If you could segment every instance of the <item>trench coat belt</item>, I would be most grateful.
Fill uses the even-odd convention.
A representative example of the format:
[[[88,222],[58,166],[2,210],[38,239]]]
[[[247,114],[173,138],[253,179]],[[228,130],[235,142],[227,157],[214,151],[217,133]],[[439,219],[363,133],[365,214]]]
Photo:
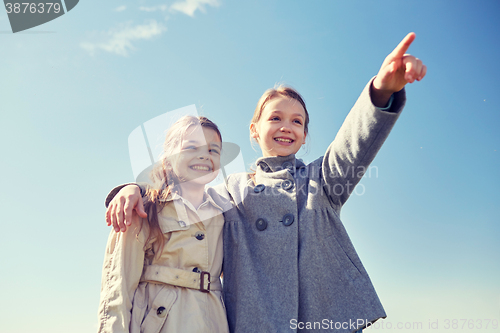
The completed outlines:
[[[212,281],[209,281],[210,277],[207,271],[199,273],[175,268],[157,265],[150,265],[145,268],[141,277],[141,282],[154,282],[189,288],[206,292],[211,291],[222,291],[222,286],[219,277],[214,276]],[[203,285],[202,283],[203,278]]]

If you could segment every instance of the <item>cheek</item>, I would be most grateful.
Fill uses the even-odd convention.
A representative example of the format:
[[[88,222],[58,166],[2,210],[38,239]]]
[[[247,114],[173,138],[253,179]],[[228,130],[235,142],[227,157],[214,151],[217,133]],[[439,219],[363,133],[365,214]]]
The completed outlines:
[[[303,139],[301,140],[305,139],[306,135],[303,128],[298,128],[297,131],[297,137],[299,137]]]
[[[274,129],[272,125],[270,126],[266,126],[268,127],[263,128],[262,132],[261,137],[265,138],[267,140],[273,140],[273,135],[276,129]]]
[[[178,156],[172,160],[171,164],[174,171],[177,174],[180,169],[182,169],[182,167],[184,160],[182,157],[183,156]]]
[[[214,168],[219,169],[220,165],[220,156],[216,156],[218,157],[213,157],[212,160],[212,162],[214,166]]]

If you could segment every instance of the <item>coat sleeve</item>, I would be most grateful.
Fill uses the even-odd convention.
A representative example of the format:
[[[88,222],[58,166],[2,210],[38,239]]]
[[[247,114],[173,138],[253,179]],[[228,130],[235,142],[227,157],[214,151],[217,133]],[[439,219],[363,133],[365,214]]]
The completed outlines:
[[[402,111],[406,100],[405,89],[393,94],[393,100],[389,110],[383,111],[372,104],[370,93],[370,88],[373,78],[364,89],[342,125],[334,140],[330,145],[322,161],[322,174],[324,185],[324,189],[333,204],[339,208],[345,203],[381,147]]]
[[[138,286],[143,270],[145,254],[144,245],[147,232],[147,223],[143,223],[143,228],[139,231],[140,225],[139,218],[133,222],[132,227],[125,232],[116,233],[113,229],[110,233],[106,249],[102,275],[100,303],[98,314],[98,333],[111,332],[115,333],[122,332],[129,332],[129,328],[134,294]]]

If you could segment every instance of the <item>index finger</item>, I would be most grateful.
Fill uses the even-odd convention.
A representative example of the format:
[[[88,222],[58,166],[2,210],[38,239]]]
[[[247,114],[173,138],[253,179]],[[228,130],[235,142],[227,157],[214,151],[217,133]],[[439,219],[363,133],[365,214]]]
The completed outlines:
[[[126,226],[130,226],[132,223],[133,215],[133,211],[134,207],[130,204],[130,201],[126,201],[124,207],[125,211],[124,215],[125,221],[124,221]]]
[[[411,32],[404,38],[392,52],[395,57],[402,57],[406,52],[411,44],[414,40],[416,36],[415,33]]]
[[[105,220],[107,224],[107,226],[110,226],[111,224],[111,220],[110,216],[111,214],[109,206],[108,206],[105,213]]]

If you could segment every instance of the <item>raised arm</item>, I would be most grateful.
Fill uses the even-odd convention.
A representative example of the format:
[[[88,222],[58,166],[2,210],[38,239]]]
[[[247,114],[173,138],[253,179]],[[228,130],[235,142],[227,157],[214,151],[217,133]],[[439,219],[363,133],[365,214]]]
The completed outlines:
[[[377,75],[366,87],[345,120],[336,137],[328,149],[322,161],[324,188],[334,205],[339,208],[344,204],[364,174],[389,134],[405,104],[406,96],[404,88],[406,84],[422,79],[426,73],[426,68],[419,59],[405,53],[415,38],[415,34],[410,32],[401,42],[385,59]]]
[[[143,218],[147,217],[144,207],[141,193],[141,189],[146,190],[138,184],[126,184],[115,187],[108,195],[105,202],[107,208],[105,218],[108,226],[112,225],[116,232],[122,231],[122,232],[126,231],[127,227],[131,225],[134,215],[137,215]]]

